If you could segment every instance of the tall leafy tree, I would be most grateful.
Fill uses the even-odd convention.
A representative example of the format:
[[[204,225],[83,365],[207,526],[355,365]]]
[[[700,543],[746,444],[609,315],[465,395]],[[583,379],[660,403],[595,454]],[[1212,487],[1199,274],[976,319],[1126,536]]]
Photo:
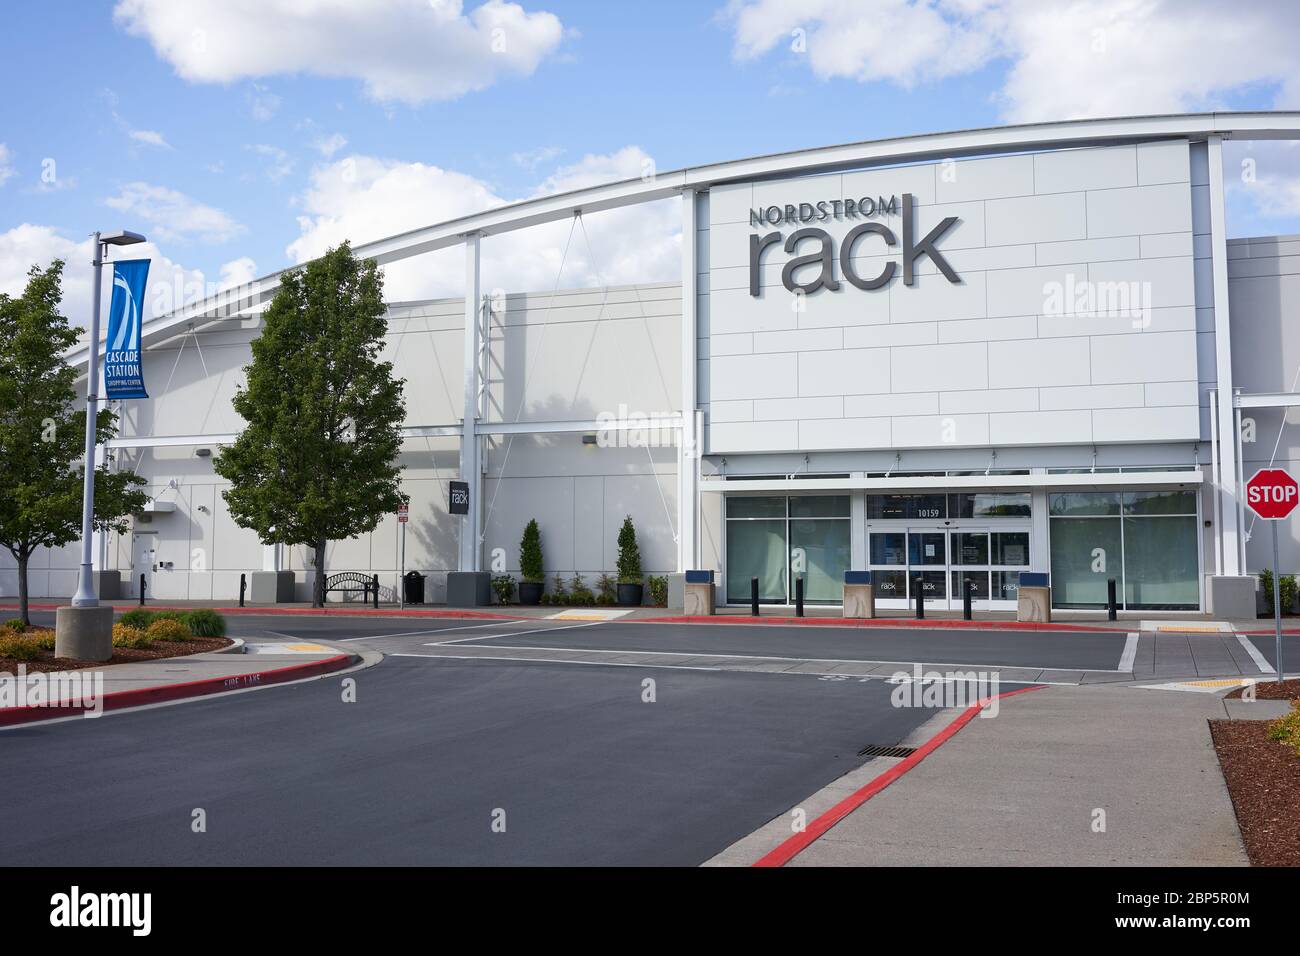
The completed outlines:
[[[46,270],[33,265],[24,292],[16,297],[0,294],[0,543],[17,561],[20,617],[30,624],[28,576],[29,560],[39,547],[59,547],[80,539],[83,493],[85,409],[76,409],[76,369],[63,361],[63,353],[77,342],[78,332],[59,311],[63,262],[56,259]],[[138,487],[145,481],[129,470],[109,471],[106,461],[95,472],[95,526],[102,531],[126,532],[128,515],[143,508],[149,497]],[[97,441],[104,443],[116,433],[116,414],[104,407],[96,416]]]
[[[384,515],[393,513],[400,502],[398,459],[404,415],[403,382],[394,378],[392,363],[380,360],[386,328],[381,275],[374,260],[358,260],[346,242],[305,267],[283,274],[279,289],[264,314],[264,330],[252,344],[253,362],[245,368],[246,385],[237,392],[233,406],[248,424],[235,441],[221,451],[214,468],[232,484],[223,494],[236,523],[256,531],[264,542],[312,546],[315,556],[314,606],[323,606],[326,542],[350,538],[373,530]]]

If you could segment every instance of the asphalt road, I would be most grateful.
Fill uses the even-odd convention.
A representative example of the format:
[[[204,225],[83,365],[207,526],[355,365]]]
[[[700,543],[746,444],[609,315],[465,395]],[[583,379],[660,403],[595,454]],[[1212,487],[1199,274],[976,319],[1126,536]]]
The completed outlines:
[[[238,695],[4,732],[0,739],[0,857],[7,865],[546,864],[698,864],[863,761],[856,753],[869,744],[894,745],[934,712],[892,707],[883,681],[829,681],[807,676],[392,658],[356,674],[358,702],[342,703],[339,677]],[[206,834],[190,830],[195,808],[206,811]],[[654,679],[656,702],[642,702],[644,679]],[[505,811],[505,833],[492,832],[496,810]]]

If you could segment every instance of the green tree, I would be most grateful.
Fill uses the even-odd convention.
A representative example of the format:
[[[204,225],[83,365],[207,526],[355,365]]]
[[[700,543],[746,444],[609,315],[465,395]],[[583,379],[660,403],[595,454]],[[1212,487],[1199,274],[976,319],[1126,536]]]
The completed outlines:
[[[643,578],[641,557],[634,527],[630,516],[626,516],[621,526],[617,539],[618,548],[617,569],[619,583],[626,584],[642,583]]]
[[[31,556],[40,547],[59,547],[80,539],[84,472],[85,409],[76,409],[76,368],[64,362],[63,353],[77,342],[79,333],[59,311],[63,262],[57,259],[45,270],[32,266],[24,292],[16,297],[0,294],[0,543],[17,561],[20,617],[29,624],[28,566]],[[149,497],[137,487],[145,483],[130,470],[109,471],[107,461],[95,470],[95,528],[124,534],[128,526],[127,516],[143,508]],[[97,440],[101,444],[115,435],[116,414],[105,407],[97,412]]]
[[[248,424],[233,443],[222,450],[214,467],[232,485],[223,495],[237,524],[256,531],[264,542],[313,547],[316,571],[313,606],[323,606],[326,542],[350,538],[373,530],[384,515],[393,513],[403,499],[399,490],[404,381],[394,379],[392,363],[380,360],[387,328],[381,276],[374,260],[358,260],[346,242],[306,266],[283,274],[278,291],[263,316],[264,330],[252,344],[253,363],[245,368],[246,384],[235,395],[233,406]]]
[[[521,575],[526,582],[544,582],[543,554],[541,546],[540,533],[538,525],[535,519],[531,519],[526,526],[521,540],[520,551],[520,563]]]

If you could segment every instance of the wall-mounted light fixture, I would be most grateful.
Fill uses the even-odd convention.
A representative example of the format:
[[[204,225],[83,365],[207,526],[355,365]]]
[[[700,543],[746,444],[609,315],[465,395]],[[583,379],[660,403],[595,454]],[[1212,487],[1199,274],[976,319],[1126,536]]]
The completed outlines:
[[[209,508],[205,505],[197,505],[197,511],[206,514],[210,513]]]
[[[205,458],[210,457],[212,453],[211,449],[207,448],[198,448],[195,452],[196,457]]]

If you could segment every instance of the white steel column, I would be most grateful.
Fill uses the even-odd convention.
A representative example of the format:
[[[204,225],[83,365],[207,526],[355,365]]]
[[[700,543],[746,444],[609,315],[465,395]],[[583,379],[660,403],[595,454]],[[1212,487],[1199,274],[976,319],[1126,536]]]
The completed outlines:
[[[1232,401],[1233,387],[1226,238],[1226,220],[1221,136],[1209,136],[1208,141],[1208,172],[1209,184],[1217,394],[1218,398],[1218,425],[1221,475],[1235,477],[1240,473],[1239,450],[1239,435]],[[1215,493],[1222,495],[1220,532],[1222,544],[1224,576],[1242,574],[1240,513],[1238,505],[1240,486],[1236,481],[1223,481]]]
[[[691,188],[682,191],[681,371],[681,426],[678,445],[678,572],[698,566],[698,473],[700,452],[697,425],[697,278],[698,270],[697,247],[697,192]]]
[[[460,461],[460,478],[469,484],[469,513],[461,517],[461,529],[459,555],[459,571],[475,571],[479,570],[481,493],[479,450],[479,439],[476,429],[479,405],[480,273],[480,236],[476,233],[465,236],[464,343],[464,406]]]

